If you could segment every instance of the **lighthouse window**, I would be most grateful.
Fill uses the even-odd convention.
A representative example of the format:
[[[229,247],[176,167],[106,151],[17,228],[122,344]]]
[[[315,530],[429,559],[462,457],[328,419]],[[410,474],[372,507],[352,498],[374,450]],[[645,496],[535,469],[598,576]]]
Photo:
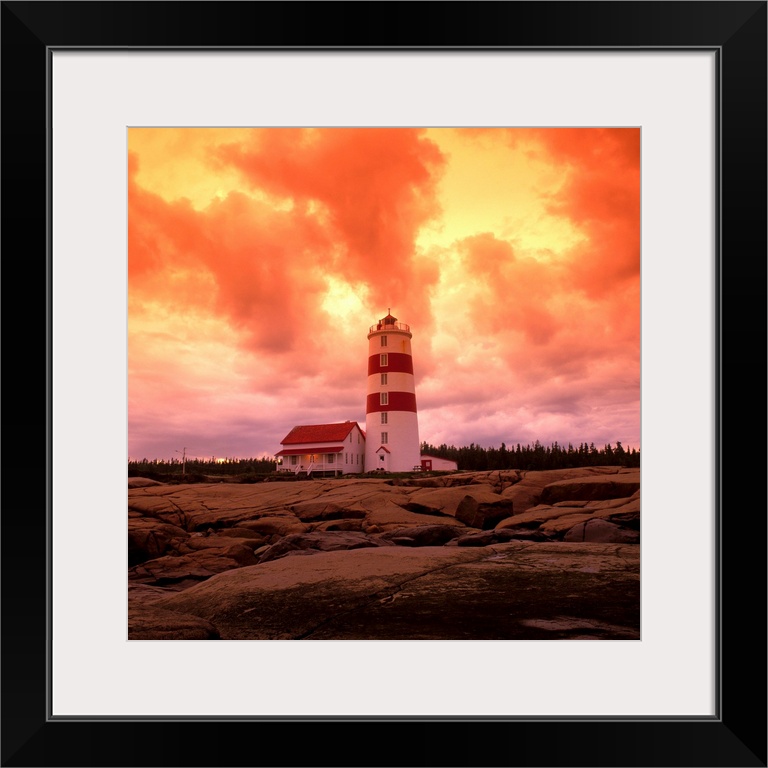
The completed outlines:
[[[388,374],[384,373],[382,373],[381,375],[380,373],[381,379],[381,385],[387,385],[388,381],[387,382]]]
[[[388,405],[388,392],[381,392],[380,395],[380,405]]]
[[[388,358],[387,354],[381,354],[380,357],[380,365],[383,366],[387,366],[388,364]]]
[[[388,413],[386,412],[381,412],[381,424],[387,424],[388,422]]]
[[[381,444],[385,444],[388,443],[388,432],[382,432],[381,435]]]
[[[387,345],[387,337],[388,336],[384,335],[380,337],[381,341],[381,345],[382,347],[386,347]]]

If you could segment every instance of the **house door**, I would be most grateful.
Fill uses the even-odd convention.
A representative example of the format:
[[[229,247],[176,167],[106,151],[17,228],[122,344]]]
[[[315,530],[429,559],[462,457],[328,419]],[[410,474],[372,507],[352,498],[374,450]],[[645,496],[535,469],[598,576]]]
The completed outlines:
[[[432,460],[428,459],[422,459],[421,462],[422,467],[424,471],[431,471],[432,469]]]

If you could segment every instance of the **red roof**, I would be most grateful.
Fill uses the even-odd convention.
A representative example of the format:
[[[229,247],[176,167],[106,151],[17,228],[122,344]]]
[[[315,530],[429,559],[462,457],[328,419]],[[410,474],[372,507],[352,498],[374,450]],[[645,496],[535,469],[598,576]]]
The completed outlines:
[[[376,450],[376,454],[377,453],[382,450],[386,451],[387,453],[391,453],[391,451],[389,449],[382,445]]]
[[[341,423],[313,425],[295,426],[281,442],[282,445],[302,443],[325,442],[331,442],[344,441],[348,436],[350,432],[353,428],[358,427],[357,422],[347,422]]]
[[[343,450],[343,446],[331,446],[333,447],[324,446],[322,447],[315,447],[295,449],[284,449],[276,453],[275,456],[296,455],[300,455],[318,453],[339,453]]]

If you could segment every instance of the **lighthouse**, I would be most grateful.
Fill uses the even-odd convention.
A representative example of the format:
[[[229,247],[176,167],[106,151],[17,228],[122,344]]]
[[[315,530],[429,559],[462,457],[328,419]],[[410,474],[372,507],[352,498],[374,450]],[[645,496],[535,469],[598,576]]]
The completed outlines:
[[[421,464],[420,447],[411,344],[412,334],[408,325],[400,322],[388,311],[388,315],[369,328],[368,339],[368,374],[366,412],[365,471],[383,470],[393,472],[411,471]]]

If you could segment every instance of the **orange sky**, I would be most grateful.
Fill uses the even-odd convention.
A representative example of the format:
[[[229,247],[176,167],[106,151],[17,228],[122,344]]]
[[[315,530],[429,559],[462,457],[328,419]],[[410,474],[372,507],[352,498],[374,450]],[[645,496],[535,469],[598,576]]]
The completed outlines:
[[[411,326],[421,439],[434,444],[497,446],[543,442],[640,445],[640,129],[217,129],[129,129],[129,458],[170,459],[185,447],[189,457],[245,458],[273,454],[294,425],[354,420],[365,426],[368,327],[388,311]]]

